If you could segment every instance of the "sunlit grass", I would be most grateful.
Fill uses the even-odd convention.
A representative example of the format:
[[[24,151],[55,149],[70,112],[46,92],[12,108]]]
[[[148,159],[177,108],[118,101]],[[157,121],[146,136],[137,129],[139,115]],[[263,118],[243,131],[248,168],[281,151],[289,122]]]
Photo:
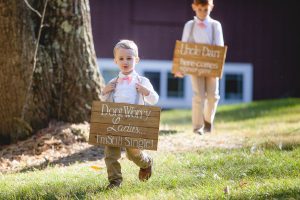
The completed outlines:
[[[217,113],[215,126],[217,135],[230,134],[234,137],[245,138],[244,147],[236,149],[219,149],[213,148],[193,150],[186,152],[151,152],[154,158],[154,174],[148,182],[142,183],[137,179],[138,167],[126,159],[121,159],[122,171],[124,180],[121,189],[108,191],[104,188],[108,184],[105,168],[99,171],[92,169],[89,164],[78,163],[68,167],[49,167],[45,170],[22,173],[0,175],[0,199],[140,199],[300,199],[300,99],[283,99],[285,100],[265,101],[245,104],[226,106],[220,106]],[[191,110],[170,110],[162,112],[161,122],[164,128],[186,131],[191,129]]]
[[[259,101],[253,103],[224,106],[224,105],[219,106],[217,112],[215,122],[215,134],[230,134],[234,136],[246,137],[247,141],[246,145],[269,143],[277,143],[281,145],[300,145],[300,99],[280,99],[278,100]],[[171,110],[163,112],[161,123],[165,126],[170,127],[175,127],[179,130],[183,131],[191,129],[191,110]]]
[[[19,174],[7,175],[0,177],[0,199],[36,199],[40,198],[45,199],[82,199],[86,198],[97,199],[191,199],[220,199],[229,197],[242,199],[259,198],[263,199],[273,197],[299,197],[300,193],[300,149],[299,147],[291,151],[285,151],[270,149],[257,149],[254,151],[248,149],[197,151],[182,153],[153,154],[155,162],[154,167],[155,170],[153,176],[148,182],[142,183],[137,179],[138,168],[132,163],[126,159],[121,161],[122,165],[124,180],[124,184],[120,189],[106,192],[105,187],[107,183],[106,178],[105,169],[99,172],[91,169],[88,165],[74,165],[69,167],[59,168],[60,167],[49,168],[43,171],[30,172]],[[229,189],[229,194],[224,192],[225,187]]]

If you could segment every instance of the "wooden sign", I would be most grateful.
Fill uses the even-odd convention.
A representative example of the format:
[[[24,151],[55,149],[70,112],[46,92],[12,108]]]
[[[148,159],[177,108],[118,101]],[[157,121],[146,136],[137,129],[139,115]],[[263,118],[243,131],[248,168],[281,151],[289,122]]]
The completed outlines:
[[[160,115],[161,110],[160,107],[121,103],[117,103],[94,101],[92,107],[90,126],[89,144],[98,145],[119,147],[134,148],[153,150],[157,150],[158,136],[159,131]]]
[[[227,46],[221,47],[223,46],[207,45],[208,44],[190,43],[184,42],[177,40],[175,46],[173,62],[172,73],[178,72],[179,71],[185,74],[190,74],[199,76],[203,76],[222,77],[223,72],[223,68],[225,61],[227,50]]]

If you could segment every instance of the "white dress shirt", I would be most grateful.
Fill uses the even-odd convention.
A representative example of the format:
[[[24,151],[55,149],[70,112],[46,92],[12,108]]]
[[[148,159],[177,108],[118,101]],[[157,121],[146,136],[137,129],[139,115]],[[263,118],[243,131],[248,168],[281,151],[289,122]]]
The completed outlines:
[[[158,94],[154,91],[153,87],[148,78],[137,75],[139,74],[135,71],[134,71],[128,75],[125,75],[120,72],[118,76],[110,81],[110,82],[114,81],[118,79],[116,87],[114,91],[108,94],[100,96],[103,101],[112,101],[118,103],[140,104],[148,104],[153,105],[157,103],[159,98]],[[136,87],[136,83],[139,83],[150,91],[149,95],[148,96],[144,96],[137,92]],[[120,81],[120,80],[125,77],[130,77],[131,80],[128,84],[127,80],[125,81]]]
[[[221,46],[224,46],[224,42],[222,28],[221,23],[218,21],[213,19],[209,16],[203,21],[194,16],[194,20],[190,20],[185,24],[182,36],[182,41],[185,42],[190,42],[192,41],[188,41],[191,33],[192,37],[193,35],[194,42],[199,43],[205,44],[209,44]],[[201,22],[205,24],[206,28],[202,28],[197,25],[197,24]],[[191,31],[193,26],[194,26],[192,34]],[[213,32],[214,34],[214,39],[213,36]]]

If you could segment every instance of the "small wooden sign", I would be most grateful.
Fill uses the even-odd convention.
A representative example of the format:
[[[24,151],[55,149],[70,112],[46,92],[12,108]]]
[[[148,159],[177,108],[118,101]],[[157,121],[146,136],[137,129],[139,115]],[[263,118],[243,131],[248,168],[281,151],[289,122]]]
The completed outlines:
[[[161,110],[160,107],[121,103],[117,103],[94,101],[92,107],[90,126],[89,144],[98,145],[119,147],[134,148],[153,150],[157,150],[158,136],[159,131],[160,115]]]
[[[186,74],[190,74],[200,76],[209,76],[222,78],[223,68],[225,61],[227,50],[227,46],[222,47],[222,46],[209,45],[205,44],[193,43],[184,42],[177,40],[175,45],[173,61],[172,73],[179,72]]]

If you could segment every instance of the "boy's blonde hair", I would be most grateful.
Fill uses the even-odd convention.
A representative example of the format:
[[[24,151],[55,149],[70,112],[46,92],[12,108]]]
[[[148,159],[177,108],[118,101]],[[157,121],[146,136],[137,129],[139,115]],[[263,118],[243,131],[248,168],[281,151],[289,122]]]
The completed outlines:
[[[138,48],[134,41],[130,40],[120,40],[115,46],[113,52],[115,57],[116,50],[120,48],[127,49],[129,49],[133,50],[135,56],[138,57]]]
[[[213,1],[214,0],[193,0],[193,4],[198,5],[200,4],[206,6],[207,5],[214,6]]]

